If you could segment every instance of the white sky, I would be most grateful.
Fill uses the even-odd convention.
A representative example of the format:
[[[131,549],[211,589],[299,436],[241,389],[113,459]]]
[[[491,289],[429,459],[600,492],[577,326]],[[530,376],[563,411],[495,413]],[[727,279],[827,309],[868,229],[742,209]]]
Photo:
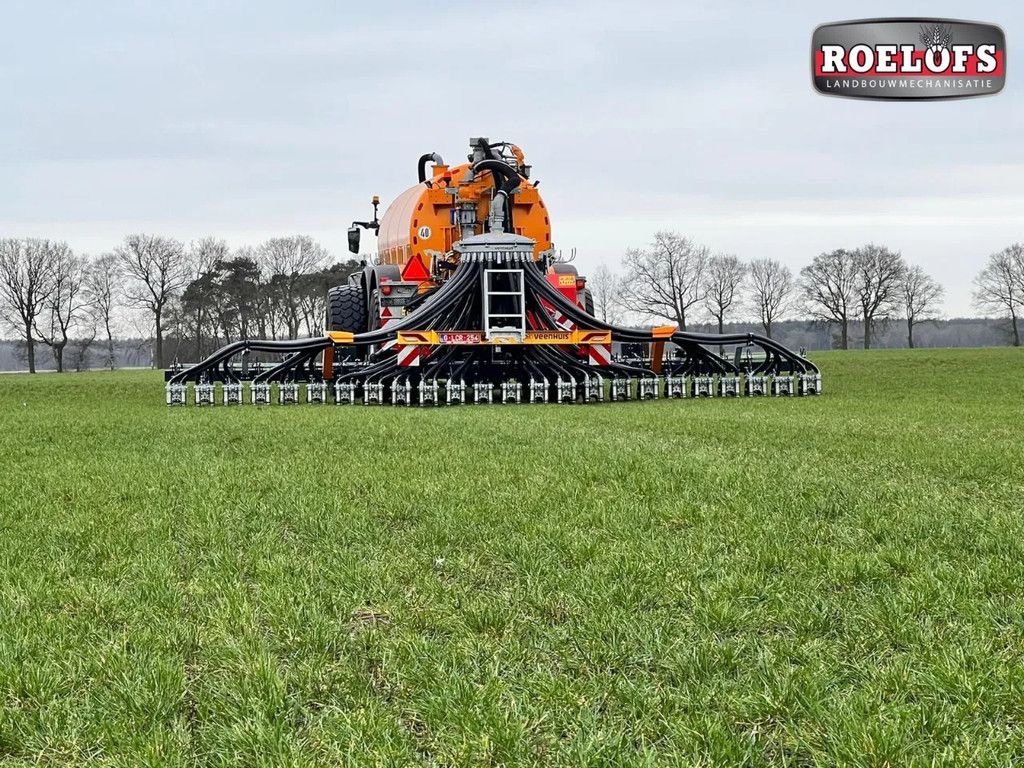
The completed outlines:
[[[398,3],[141,2],[51,3],[6,0],[0,8],[0,104],[0,236],[45,236],[67,240],[80,252],[97,253],[115,246],[128,232],[151,231],[188,240],[213,233],[238,246],[293,232],[311,233],[342,258],[349,221],[367,216],[372,193],[386,202],[415,182],[415,160],[433,150],[452,160],[463,158],[470,135],[512,140],[524,147],[552,214],[556,246],[577,249],[580,268],[617,263],[626,247],[644,244],[656,228],[676,229],[721,251],[779,258],[797,270],[820,251],[875,241],[900,250],[947,285],[947,314],[969,314],[971,280],[988,254],[1024,237],[1024,101],[1014,75],[1015,31],[1024,14],[1019,3],[840,3],[636,2]],[[1008,85],[998,96],[951,102],[881,103],[821,97],[810,88],[809,34],[819,22],[897,14],[972,18],[1002,25],[1009,41]]]

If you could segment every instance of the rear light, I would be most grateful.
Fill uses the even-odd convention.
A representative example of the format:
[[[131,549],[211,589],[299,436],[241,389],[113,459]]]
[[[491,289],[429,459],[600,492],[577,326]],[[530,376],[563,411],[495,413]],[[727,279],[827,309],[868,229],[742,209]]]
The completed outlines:
[[[387,284],[382,284],[380,288],[381,295],[388,296],[392,293],[392,287]]]
[[[581,291],[585,288],[586,284],[585,278],[577,278],[575,282],[575,286],[577,291]]]

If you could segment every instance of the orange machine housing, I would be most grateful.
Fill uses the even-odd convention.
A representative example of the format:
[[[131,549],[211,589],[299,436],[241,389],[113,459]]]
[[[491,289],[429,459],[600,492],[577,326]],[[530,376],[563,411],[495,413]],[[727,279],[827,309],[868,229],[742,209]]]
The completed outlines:
[[[432,178],[405,191],[394,200],[381,218],[378,236],[378,263],[404,267],[413,257],[418,258],[426,270],[430,270],[430,260],[425,253],[428,249],[446,254],[463,235],[459,219],[460,211],[474,205],[476,213],[475,235],[482,233],[497,180],[490,171],[481,171],[469,180],[469,163],[456,166],[434,165]],[[535,184],[523,178],[518,190],[511,198],[514,233],[525,236],[535,241],[534,259],[552,247],[549,214]]]

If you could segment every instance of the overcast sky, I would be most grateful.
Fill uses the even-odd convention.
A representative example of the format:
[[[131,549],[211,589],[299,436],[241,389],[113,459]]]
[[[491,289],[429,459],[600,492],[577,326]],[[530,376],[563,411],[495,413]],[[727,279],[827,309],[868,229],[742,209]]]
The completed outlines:
[[[1024,17],[1021,3],[879,2],[839,3],[629,2],[414,3],[147,2],[53,3],[2,0],[0,21],[0,236],[48,236],[93,254],[112,248],[129,232],[155,232],[188,240],[213,233],[238,246],[279,234],[310,233],[342,257],[349,221],[367,216],[372,193],[386,202],[415,182],[415,160],[427,150],[461,160],[470,135],[512,140],[524,149],[552,214],[555,246],[576,250],[583,271],[603,261],[613,266],[627,247],[643,244],[659,228],[676,229],[722,252],[779,258],[796,270],[820,251],[873,241],[886,244],[933,272],[948,288],[947,314],[970,313],[970,282],[988,254],[1024,237],[1024,100],[1014,74],[1015,33]],[[1010,48],[1007,86],[995,97],[932,103],[878,103],[826,97],[812,92],[809,68],[810,34],[819,22],[895,14],[970,18],[1002,25]]]

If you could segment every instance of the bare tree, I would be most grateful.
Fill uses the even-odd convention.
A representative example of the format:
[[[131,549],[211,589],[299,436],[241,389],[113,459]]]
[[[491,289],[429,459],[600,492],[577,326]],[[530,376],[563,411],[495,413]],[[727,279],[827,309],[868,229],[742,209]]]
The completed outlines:
[[[773,324],[789,310],[794,289],[794,282],[791,270],[777,260],[765,258],[751,260],[750,267],[751,297],[753,306],[759,314],[761,323],[768,338],[772,336]]]
[[[617,324],[621,321],[620,303],[622,290],[621,277],[602,263],[587,276],[587,284],[593,304],[594,316],[606,323]]]
[[[34,239],[23,240],[3,239],[0,243],[0,316],[18,332],[25,345],[27,361],[30,373],[36,373],[35,342],[34,327],[37,319],[43,311],[53,290],[52,247],[49,241]]]
[[[53,289],[46,300],[43,312],[37,317],[34,327],[39,341],[51,349],[58,374],[64,371],[64,352],[70,337],[70,333],[83,317],[87,308],[87,299],[84,290],[86,260],[75,255],[66,243],[51,243],[51,256]]]
[[[322,330],[327,311],[327,293],[336,278],[328,271],[323,270],[310,274],[304,275],[300,285],[302,289],[299,294],[299,305],[302,320],[308,336],[314,336]]]
[[[704,304],[708,311],[716,320],[719,334],[723,333],[726,313],[738,302],[741,287],[746,277],[747,267],[734,255],[716,255],[709,259],[704,275],[703,290],[705,297]]]
[[[85,290],[97,324],[102,325],[106,339],[106,358],[104,366],[113,371],[116,365],[113,330],[113,320],[116,309],[123,296],[123,278],[117,257],[112,252],[100,256],[91,263],[86,274]]]
[[[625,256],[626,271],[622,292],[623,305],[626,309],[648,316],[660,317],[676,322],[681,330],[685,330],[689,310],[704,300],[703,278],[709,256],[708,248],[697,244],[677,233],[661,231],[655,234],[653,241],[647,249],[629,249]]]
[[[913,333],[916,325],[937,318],[939,306],[945,289],[919,266],[915,265],[907,269],[901,284],[901,291],[903,306],[907,324],[907,336],[909,348],[914,348],[914,338]]]
[[[274,289],[273,294],[278,301],[280,310],[289,338],[297,338],[303,317],[303,302],[305,287],[305,276],[324,268],[329,260],[329,253],[309,236],[300,235],[290,237],[269,239],[259,247],[260,260]]]
[[[856,311],[854,262],[852,253],[842,248],[829,252],[820,254],[814,258],[811,264],[801,269],[800,294],[805,310],[814,318],[826,323],[837,323],[840,328],[840,348],[849,349],[849,321]]]
[[[153,316],[155,333],[154,364],[158,369],[165,366],[163,346],[164,334],[163,322],[167,304],[186,286],[189,276],[188,262],[183,244],[176,240],[152,235],[138,234],[128,236],[123,244],[115,252],[124,270],[127,280],[125,295],[129,302],[150,312]]]
[[[183,343],[188,339],[189,324],[190,318],[182,302],[179,297],[173,297],[166,306],[164,317],[164,328],[168,341],[164,346],[164,354],[168,363],[174,366],[180,362],[179,357]]]
[[[1009,246],[1005,249],[1013,264],[1012,276],[1017,287],[1018,295],[1024,296],[1024,244],[1016,243]]]
[[[192,262],[190,266],[198,276],[211,270],[218,261],[224,261],[230,257],[230,249],[226,241],[212,236],[208,236],[199,240],[190,242],[189,255]]]
[[[975,278],[974,300],[978,307],[989,312],[1006,313],[1010,316],[1013,347],[1019,347],[1021,343],[1018,321],[1024,307],[1024,245],[1014,244],[997,253],[990,255],[987,264]]]
[[[906,266],[902,256],[899,252],[894,252],[883,246],[869,244],[857,249],[853,254],[854,272],[854,290],[864,327],[864,349],[870,349],[872,332],[877,323],[886,320],[899,309],[900,293]]]
[[[225,240],[209,236],[190,243],[189,256],[191,272],[190,277],[192,281],[202,280],[208,277],[218,262],[222,262],[230,256],[230,250]],[[211,323],[211,319],[215,313],[215,308],[210,306],[204,301],[194,303],[195,315],[193,319],[195,327],[196,351],[199,357],[203,357],[204,347],[204,329]]]

